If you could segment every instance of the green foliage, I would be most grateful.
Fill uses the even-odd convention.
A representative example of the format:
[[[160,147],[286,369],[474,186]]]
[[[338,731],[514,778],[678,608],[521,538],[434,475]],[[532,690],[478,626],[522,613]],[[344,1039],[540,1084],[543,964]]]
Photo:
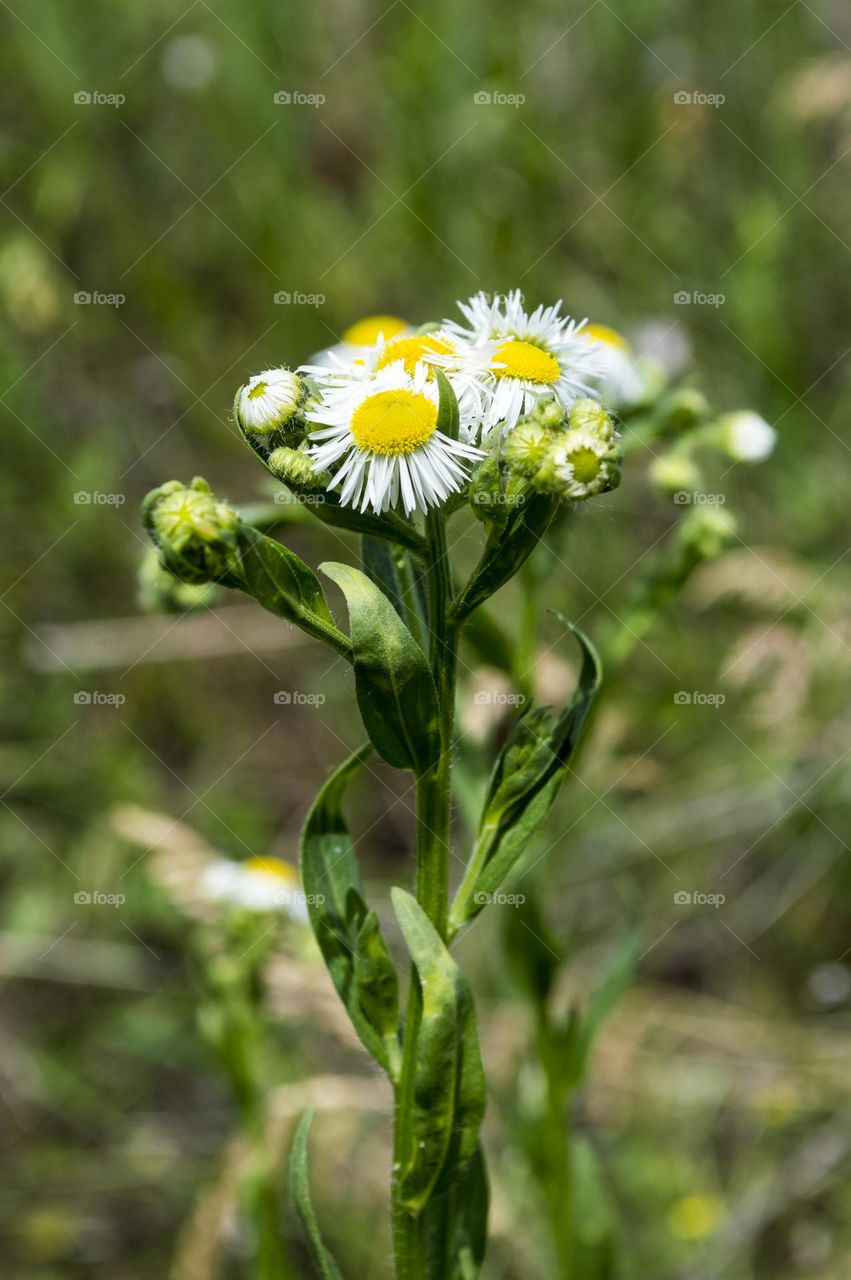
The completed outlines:
[[[485,1085],[471,992],[457,965],[418,903],[400,888],[392,891],[394,906],[422,991],[422,1013],[417,1036],[415,1061],[406,1060],[400,1085],[401,1107],[410,1106],[410,1120],[398,1175],[400,1201],[411,1213],[420,1214],[436,1191],[449,1191],[477,1150],[478,1135],[485,1109]]]
[[[600,685],[601,669],[597,654],[583,633],[564,619],[560,619],[576,637],[582,651],[582,664],[576,691],[558,717],[545,708],[528,707],[509,734],[494,767],[483,804],[472,858],[451,910],[450,919],[453,932],[474,919],[519,860],[549,810],[564,779],[568,763]]]
[[[437,695],[432,675],[424,654],[386,596],[363,572],[347,565],[328,562],[321,568],[344,592],[349,610],[357,700],[363,721],[374,747],[387,762],[397,768],[408,769],[421,777],[434,766],[439,752]]]
[[[376,917],[365,904],[354,846],[340,809],[350,779],[372,752],[368,745],[345,761],[329,778],[316,797],[305,822],[301,846],[301,873],[312,927],[331,976],[357,1032],[370,1054],[393,1077],[398,1072],[398,986],[395,970]]]
[[[341,1274],[333,1258],[324,1244],[311,1199],[308,1174],[308,1151],[307,1146],[313,1111],[309,1109],[301,1117],[295,1135],[290,1156],[289,1173],[290,1198],[306,1233],[315,1267],[322,1280],[342,1280]]]

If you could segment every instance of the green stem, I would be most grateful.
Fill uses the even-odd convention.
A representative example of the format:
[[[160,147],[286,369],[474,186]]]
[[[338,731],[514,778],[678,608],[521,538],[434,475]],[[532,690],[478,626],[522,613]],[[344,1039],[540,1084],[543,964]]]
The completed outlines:
[[[416,898],[442,937],[447,938],[451,812],[451,782],[457,661],[457,632],[447,619],[452,590],[451,572],[447,549],[445,515],[437,510],[428,515],[426,525],[428,552],[426,562],[430,633],[429,654],[438,694],[440,753],[435,767],[417,780]],[[428,1253],[427,1210],[415,1218],[398,1200],[398,1178],[410,1154],[414,1081],[417,1062],[417,1045],[422,1014],[422,995],[417,975],[412,971],[404,1036],[402,1069],[396,1096],[394,1147],[393,1230],[397,1280],[433,1280]]]

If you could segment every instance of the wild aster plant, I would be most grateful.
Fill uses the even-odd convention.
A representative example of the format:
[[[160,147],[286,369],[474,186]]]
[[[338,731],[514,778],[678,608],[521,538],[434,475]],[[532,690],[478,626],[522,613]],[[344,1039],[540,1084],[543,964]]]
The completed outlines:
[[[527,313],[517,292],[490,300],[481,294],[460,307],[464,319],[416,329],[393,316],[374,317],[351,328],[340,345],[295,372],[280,367],[254,376],[237,392],[233,414],[242,437],[268,471],[325,523],[360,536],[360,564],[328,563],[319,567],[345,596],[350,621],[345,631],[333,616],[318,576],[294,552],[264,532],[281,523],[280,511],[249,516],[218,500],[203,480],[167,483],[146,497],[142,515],[164,571],[183,584],[215,583],[240,590],[325,644],[351,664],[366,741],[323,785],[307,816],[302,839],[301,872],[311,926],[335,986],[365,1048],[389,1078],[396,1100],[391,1188],[394,1256],[398,1280],[470,1280],[480,1273],[487,1239],[488,1186],[479,1134],[485,1109],[485,1085],[472,991],[449,950],[515,868],[555,800],[601,684],[601,664],[588,638],[562,618],[581,650],[576,692],[560,711],[525,703],[493,765],[467,866],[454,895],[450,894],[451,820],[458,644],[463,629],[481,627],[480,607],[517,574],[523,599],[519,652],[528,655],[548,560],[535,570],[531,556],[545,539],[557,548],[571,510],[616,488],[625,451],[650,440],[674,443],[656,468],[655,484],[668,493],[673,482],[698,485],[697,447],[724,449],[735,459],[764,457],[772,430],[752,417],[712,424],[702,396],[650,378],[617,333],[571,321],[557,305]],[[367,902],[342,807],[347,790],[372,754],[415,778],[417,823],[413,893],[396,886],[390,895],[412,965],[404,1014],[397,971],[374,908]],[[727,514],[696,506],[667,551],[636,586],[627,629],[608,646],[616,664],[702,559],[718,554],[733,533]],[[321,1276],[341,1275],[321,1237],[306,1185],[307,1116],[295,1138],[290,1184]],[[447,520],[466,505],[484,528],[480,559],[466,581],[457,582],[447,546]],[[553,1204],[553,1229],[568,1276],[572,1226]],[[609,406],[616,406],[631,427],[624,440]]]

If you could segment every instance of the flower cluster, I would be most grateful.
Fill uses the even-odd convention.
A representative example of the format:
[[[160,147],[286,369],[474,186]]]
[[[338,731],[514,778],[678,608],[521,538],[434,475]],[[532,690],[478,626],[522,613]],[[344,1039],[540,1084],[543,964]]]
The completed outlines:
[[[519,424],[505,444],[504,457],[510,470],[526,477],[534,491],[573,501],[580,501],[616,488],[620,481],[620,465],[623,455],[612,418],[599,402],[590,398],[576,400],[567,413],[556,400],[540,400],[530,415]]]
[[[466,487],[473,464],[502,451],[528,415],[544,411],[543,425],[556,430],[578,401],[598,407],[589,397],[604,371],[595,359],[603,344],[584,324],[562,314],[561,303],[526,311],[519,291],[490,298],[481,293],[459,306],[462,318],[416,329],[392,315],[369,317],[348,330],[340,343],[294,373],[281,368],[257,375],[237,392],[234,412],[241,430],[275,476],[298,489],[323,488],[338,495],[340,504],[378,514],[401,505],[408,517],[440,505]],[[562,456],[554,460],[547,491],[572,500],[608,489],[614,461],[610,442],[587,432],[583,438],[561,431]],[[454,431],[440,421],[441,374],[457,403],[458,415]]]

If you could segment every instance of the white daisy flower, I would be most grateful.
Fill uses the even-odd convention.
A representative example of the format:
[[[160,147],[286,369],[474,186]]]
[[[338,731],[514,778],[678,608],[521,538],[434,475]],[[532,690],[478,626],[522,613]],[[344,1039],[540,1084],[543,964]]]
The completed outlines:
[[[340,342],[317,353],[312,360],[313,365],[319,369],[334,368],[365,356],[371,348],[381,343],[390,341],[397,337],[412,333],[413,329],[406,321],[397,316],[383,314],[363,317],[345,330],[341,338]]]
[[[305,898],[297,869],[290,864],[274,857],[253,857],[241,862],[225,859],[214,860],[204,870],[201,881],[201,892],[209,900],[240,909],[258,912],[282,912],[298,922],[306,922],[308,918]]]
[[[236,410],[243,428],[257,434],[270,434],[288,422],[294,415],[302,399],[302,382],[296,374],[284,367],[265,371],[252,377],[240,390],[237,397]]]
[[[332,470],[330,489],[340,489],[341,503],[380,513],[397,504],[400,496],[407,515],[441,504],[468,479],[465,464],[483,456],[482,451],[437,431],[438,391],[432,369],[420,361],[410,374],[401,358],[362,381],[336,382],[333,377],[320,390],[320,402],[308,411],[307,418],[320,428],[310,434],[310,453],[317,471]]]
[[[739,411],[725,415],[718,424],[722,445],[730,458],[738,462],[758,463],[767,459],[773,451],[777,438],[777,431],[758,414],[752,411]]]
[[[516,290],[504,296],[496,295],[492,301],[482,292],[465,303],[458,304],[467,324],[448,321],[445,327],[450,334],[488,352],[487,375],[491,393],[484,424],[485,432],[502,423],[503,434],[512,431],[519,419],[531,411],[540,396],[550,394],[566,409],[577,398],[591,393],[589,382],[595,371],[595,344],[584,337],[584,321],[578,322],[560,314],[561,302],[548,307],[539,306],[530,314],[524,308],[520,291]]]
[[[642,403],[648,396],[652,381],[627,339],[617,331],[605,325],[589,324],[582,331],[587,340],[594,343],[597,368],[595,379],[603,399],[610,407],[625,408]]]

